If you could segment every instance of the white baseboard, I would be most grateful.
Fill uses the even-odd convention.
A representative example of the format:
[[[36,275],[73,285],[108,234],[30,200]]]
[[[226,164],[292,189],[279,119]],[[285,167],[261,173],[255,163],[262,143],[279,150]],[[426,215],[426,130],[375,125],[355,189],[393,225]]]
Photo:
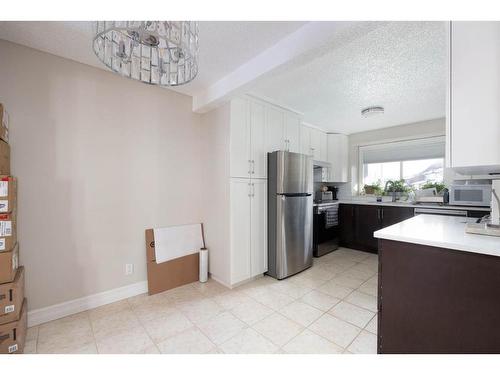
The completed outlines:
[[[138,295],[148,291],[147,281],[142,281],[137,283],[95,294],[54,305],[34,310],[28,312],[28,327],[34,326],[67,316],[101,306]]]

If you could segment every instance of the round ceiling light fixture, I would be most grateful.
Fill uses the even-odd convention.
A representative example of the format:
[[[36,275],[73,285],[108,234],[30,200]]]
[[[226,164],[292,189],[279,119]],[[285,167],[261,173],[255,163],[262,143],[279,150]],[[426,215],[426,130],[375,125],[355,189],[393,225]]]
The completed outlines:
[[[93,49],[97,57],[111,70],[126,77],[150,84],[164,86],[177,86],[185,84],[194,79],[198,73],[198,23],[193,21],[96,21],[95,26],[95,36],[93,40]]]
[[[384,114],[384,107],[378,106],[371,106],[373,107],[368,107],[361,110],[361,115],[364,117],[369,117],[380,114]]]

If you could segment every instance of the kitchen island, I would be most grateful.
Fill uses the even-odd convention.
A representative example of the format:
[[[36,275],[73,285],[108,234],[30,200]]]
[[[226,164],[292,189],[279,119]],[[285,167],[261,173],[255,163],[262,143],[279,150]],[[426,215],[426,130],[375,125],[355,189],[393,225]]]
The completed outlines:
[[[465,224],[473,218],[439,216],[435,215],[419,215],[375,232],[374,236],[379,239],[378,353],[500,353],[500,238],[465,233]]]

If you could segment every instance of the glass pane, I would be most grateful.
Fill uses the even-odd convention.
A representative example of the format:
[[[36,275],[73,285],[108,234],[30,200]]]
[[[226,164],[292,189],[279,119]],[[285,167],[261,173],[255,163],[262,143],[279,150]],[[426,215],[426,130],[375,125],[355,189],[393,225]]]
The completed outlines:
[[[444,158],[439,158],[437,159],[430,159],[406,161],[403,161],[403,177],[408,185],[412,185],[413,187],[418,188],[427,182],[443,182],[443,170]]]
[[[400,162],[385,162],[383,163],[372,163],[364,165],[364,173],[363,184],[375,184],[380,181],[382,188],[384,188],[385,184],[388,180],[400,180]]]

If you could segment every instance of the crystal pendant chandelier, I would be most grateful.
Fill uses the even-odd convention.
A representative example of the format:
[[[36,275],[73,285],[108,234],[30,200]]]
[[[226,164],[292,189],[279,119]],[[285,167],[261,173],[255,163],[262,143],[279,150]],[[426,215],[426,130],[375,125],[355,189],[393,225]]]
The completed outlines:
[[[191,21],[97,21],[95,25],[95,36],[93,42],[93,49],[98,58],[111,70],[124,76],[150,84],[165,86],[176,86],[186,84],[195,78],[198,72],[198,23]]]

